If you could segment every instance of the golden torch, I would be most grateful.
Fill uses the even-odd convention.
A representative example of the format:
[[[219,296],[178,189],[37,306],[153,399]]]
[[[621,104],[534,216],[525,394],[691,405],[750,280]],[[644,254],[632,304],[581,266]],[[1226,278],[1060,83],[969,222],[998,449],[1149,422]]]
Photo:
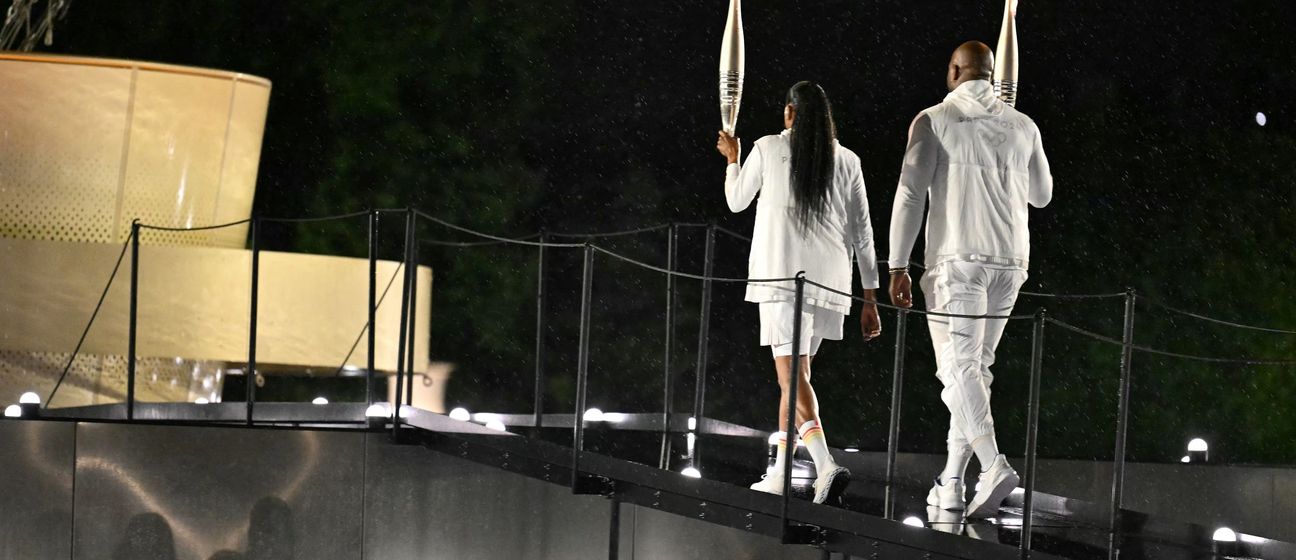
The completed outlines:
[[[745,68],[745,48],[741,15],[740,0],[730,0],[730,4],[721,49],[719,67],[719,91],[722,129],[733,135],[735,129],[741,101]]]
[[[996,96],[1008,104],[1015,107],[1017,96],[1018,64],[1018,46],[1015,16],[1017,9],[1017,0],[1006,0],[1002,27],[995,54],[996,59],[993,75],[993,84]]]

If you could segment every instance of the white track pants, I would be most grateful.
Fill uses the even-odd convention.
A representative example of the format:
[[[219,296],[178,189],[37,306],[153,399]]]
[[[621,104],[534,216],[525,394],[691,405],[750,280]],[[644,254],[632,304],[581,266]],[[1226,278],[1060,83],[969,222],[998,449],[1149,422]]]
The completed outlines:
[[[994,428],[990,407],[990,388],[993,378],[990,369],[995,359],[995,352],[1007,322],[1001,319],[989,320],[928,316],[928,325],[938,363],[937,375],[944,387],[941,396],[951,413],[949,440],[951,446],[966,445],[980,437],[993,434]],[[934,266],[922,276],[920,283],[930,311],[969,315],[1010,315],[1014,306],[1018,291],[1027,278],[1026,270],[995,268],[973,262],[951,261]]]

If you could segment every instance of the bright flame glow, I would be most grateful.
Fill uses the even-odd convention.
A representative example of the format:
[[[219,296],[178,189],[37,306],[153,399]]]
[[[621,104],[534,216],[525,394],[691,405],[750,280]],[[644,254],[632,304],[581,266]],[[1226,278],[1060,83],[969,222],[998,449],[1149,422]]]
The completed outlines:
[[[1237,535],[1233,530],[1226,527],[1221,527],[1216,530],[1213,535],[1213,540],[1219,542],[1236,542],[1238,539]]]
[[[701,474],[699,470],[691,466],[682,470],[681,473],[684,476],[692,478],[701,478]]]
[[[507,431],[507,428],[503,422],[499,420],[491,420],[486,423],[485,427],[492,430],[504,432]]]
[[[1258,125],[1262,127],[1267,124],[1267,117],[1265,113],[1261,112],[1257,112],[1255,116],[1255,120]]]
[[[327,398],[321,396],[316,398],[312,400],[312,404],[319,405],[325,405],[329,403]]]
[[[369,418],[388,418],[390,415],[389,406],[385,403],[375,403],[368,407],[365,412],[365,416]]]
[[[20,396],[19,403],[22,404],[40,404],[41,401],[40,396],[33,392],[25,392]]]
[[[22,417],[22,412],[21,407],[17,405],[10,405],[5,408],[4,415],[6,417]]]
[[[908,526],[921,528],[925,526],[924,522],[919,518],[915,516],[910,516],[903,519],[903,524]]]
[[[1190,452],[1204,452],[1208,451],[1208,444],[1204,439],[1198,438],[1194,438],[1187,443],[1187,450]]]
[[[452,419],[460,421],[469,421],[472,417],[470,413],[466,408],[458,407],[450,411],[449,416]]]
[[[590,408],[585,411],[583,415],[584,421],[591,422],[601,422],[604,418],[604,414],[599,408]]]

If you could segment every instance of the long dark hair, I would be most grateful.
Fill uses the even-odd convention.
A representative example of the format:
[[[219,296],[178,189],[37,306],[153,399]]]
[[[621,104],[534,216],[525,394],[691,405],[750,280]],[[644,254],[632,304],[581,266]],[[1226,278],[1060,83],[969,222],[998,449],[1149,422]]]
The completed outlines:
[[[787,103],[795,109],[790,138],[791,160],[791,184],[797,222],[803,230],[821,220],[826,211],[835,169],[834,149],[835,127],[832,117],[830,103],[825,92],[818,84],[808,81],[801,81],[790,88],[787,95]]]

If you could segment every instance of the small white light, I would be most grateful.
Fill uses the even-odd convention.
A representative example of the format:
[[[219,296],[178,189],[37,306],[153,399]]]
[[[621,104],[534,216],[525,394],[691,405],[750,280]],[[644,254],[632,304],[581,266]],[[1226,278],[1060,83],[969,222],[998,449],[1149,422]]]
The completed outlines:
[[[33,392],[25,392],[20,396],[19,403],[22,404],[40,404],[41,401],[40,396]]]
[[[1213,535],[1213,540],[1219,542],[1236,542],[1238,538],[1236,533],[1232,529],[1225,527],[1221,527],[1216,530]]]
[[[603,414],[603,421],[611,423],[617,423],[624,422],[628,418],[627,414],[623,413],[613,412],[608,412]]]
[[[412,407],[408,405],[402,405],[398,408],[398,412],[400,419],[409,418],[411,414]]]
[[[857,453],[861,450],[855,447],[847,447],[842,450],[847,453]]]
[[[208,399],[203,397],[200,397],[195,399],[194,403],[197,404],[209,404],[209,400]]]
[[[682,470],[681,473],[684,476],[692,478],[701,478],[701,474],[699,470],[691,466]]]
[[[1255,120],[1258,125],[1262,127],[1267,124],[1267,115],[1263,112],[1257,112],[1255,116]]]
[[[388,418],[390,414],[388,405],[385,403],[375,403],[366,408],[365,415],[368,418]]]
[[[485,427],[492,430],[504,432],[508,430],[504,423],[499,420],[491,420],[486,423]]]
[[[1181,464],[1182,463],[1189,463],[1192,461],[1191,460],[1190,456],[1186,455],[1180,459]]]
[[[584,421],[591,422],[603,422],[604,414],[599,408],[590,408],[585,411],[583,415]]]
[[[1187,450],[1190,452],[1204,452],[1208,451],[1208,444],[1204,439],[1198,438],[1194,438],[1187,443]]]
[[[472,417],[470,413],[466,408],[458,407],[450,411],[449,416],[452,419],[460,421],[469,421]]]
[[[325,405],[329,403],[329,402],[326,398],[321,396],[316,398],[312,400],[312,404],[317,405]]]
[[[774,432],[769,435],[767,440],[769,445],[773,446],[778,445],[785,436],[784,432]]]
[[[20,405],[10,405],[6,407],[4,413],[5,417],[9,417],[14,418],[22,416],[22,411]]]
[[[908,526],[921,528],[925,526],[923,520],[915,516],[908,516],[903,520],[903,524]]]
[[[687,424],[687,429],[691,431],[696,430],[697,422],[695,417],[689,417]]]

